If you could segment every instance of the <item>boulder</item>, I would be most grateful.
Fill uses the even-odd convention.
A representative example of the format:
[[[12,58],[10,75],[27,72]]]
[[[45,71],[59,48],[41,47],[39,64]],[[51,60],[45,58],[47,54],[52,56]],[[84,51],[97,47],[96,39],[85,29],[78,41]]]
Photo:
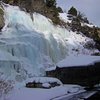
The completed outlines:
[[[26,82],[26,87],[29,88],[43,88],[48,89],[54,87],[62,85],[57,83],[58,82],[49,82],[45,83],[39,82],[28,82],[27,84]]]
[[[27,84],[26,82],[26,87],[29,88],[42,88],[42,83],[37,82],[39,83],[33,82],[28,82]]]

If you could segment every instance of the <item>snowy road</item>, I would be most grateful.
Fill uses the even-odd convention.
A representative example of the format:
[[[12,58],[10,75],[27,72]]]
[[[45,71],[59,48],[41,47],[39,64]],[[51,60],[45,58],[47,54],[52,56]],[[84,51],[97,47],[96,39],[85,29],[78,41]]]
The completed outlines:
[[[52,99],[53,100],[83,100],[88,98],[96,93],[98,91],[87,91],[89,92],[78,93],[80,94],[68,95],[70,96],[67,95],[63,97]]]

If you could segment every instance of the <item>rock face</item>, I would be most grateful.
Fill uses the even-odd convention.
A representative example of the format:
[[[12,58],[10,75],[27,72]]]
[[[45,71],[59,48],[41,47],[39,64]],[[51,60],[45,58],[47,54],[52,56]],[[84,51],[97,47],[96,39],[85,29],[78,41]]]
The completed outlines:
[[[97,27],[89,24],[89,22],[83,22],[83,20],[81,20],[76,16],[71,16],[73,15],[69,16],[68,14],[68,18],[72,18],[70,19],[71,21],[71,23],[68,23],[69,26],[71,30],[75,32],[76,30],[78,34],[79,33],[82,33],[86,36],[93,39],[96,43],[95,47],[100,50],[100,28]]]
[[[36,11],[36,12],[40,10],[42,10],[42,9],[44,6],[44,0],[1,0],[4,2],[8,4],[15,5],[19,6],[20,8],[25,9],[29,12],[31,12]]]
[[[59,86],[61,85],[56,82],[46,83],[42,84],[44,83],[41,83],[37,82],[39,83],[33,82],[28,82],[27,84],[26,82],[26,87],[29,88],[43,88],[48,89],[54,87]]]
[[[0,7],[0,32],[1,30],[4,26],[5,25],[4,20],[4,13],[2,9]]]
[[[80,85],[92,87],[94,85],[100,82],[100,63],[95,63],[95,65],[84,66],[74,67],[59,68],[55,69],[57,70],[52,71],[48,71],[47,74],[49,77],[51,77],[49,76],[55,77],[59,79],[64,83],[67,84],[67,83],[74,84],[80,84]]]
[[[53,7],[48,7],[45,2],[45,0],[1,0],[4,2],[8,4],[15,5],[19,6],[22,10],[25,10],[31,14],[34,12],[40,13],[41,14],[49,18],[53,21],[54,24],[59,24],[60,22],[60,20],[58,16],[58,10],[59,12],[58,8],[55,7],[57,6]]]

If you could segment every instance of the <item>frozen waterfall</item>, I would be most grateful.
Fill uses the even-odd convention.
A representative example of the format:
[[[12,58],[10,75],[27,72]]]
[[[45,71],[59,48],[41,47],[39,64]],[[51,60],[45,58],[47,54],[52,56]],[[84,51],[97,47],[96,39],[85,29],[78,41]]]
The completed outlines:
[[[9,77],[17,81],[22,81],[27,78],[29,77],[36,76],[44,76],[45,74],[45,69],[49,67],[54,67],[55,62],[56,63],[65,57],[67,53],[66,43],[63,38],[67,35],[65,30],[59,27],[55,27],[50,20],[43,16],[39,14],[35,13],[33,15],[33,22],[29,14],[25,12],[20,10],[19,7],[13,6],[11,6],[6,4],[4,5],[3,5],[5,16],[4,15],[5,21],[5,26],[2,30],[2,34],[0,36],[0,71],[2,72]]]
[[[63,28],[58,25],[58,26],[53,25],[52,21],[44,16],[40,14],[36,13],[33,13],[33,18],[31,19],[32,15],[31,17],[29,13],[20,10],[19,7],[6,4],[2,4],[4,12],[5,24],[4,29],[3,27],[2,32],[0,35],[0,71],[4,73],[7,77],[17,81],[22,81],[30,77],[37,76],[45,76],[45,70],[49,68],[55,68],[55,64],[62,60],[63,59],[68,55],[72,55],[85,54],[90,54],[97,50],[94,49],[92,50],[85,49],[83,45],[89,41],[94,41],[81,34],[77,34],[74,32],[68,31],[67,29]]]

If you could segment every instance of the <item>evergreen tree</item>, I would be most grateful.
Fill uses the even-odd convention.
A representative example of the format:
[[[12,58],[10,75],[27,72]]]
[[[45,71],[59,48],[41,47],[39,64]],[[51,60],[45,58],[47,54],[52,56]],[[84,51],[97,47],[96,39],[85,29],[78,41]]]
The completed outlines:
[[[46,5],[49,7],[56,7],[56,0],[46,0]]]
[[[57,11],[61,13],[63,13],[63,11],[61,7],[57,7]]]
[[[77,16],[77,11],[75,7],[74,9],[73,5],[68,12],[68,14],[70,14],[74,16]]]

